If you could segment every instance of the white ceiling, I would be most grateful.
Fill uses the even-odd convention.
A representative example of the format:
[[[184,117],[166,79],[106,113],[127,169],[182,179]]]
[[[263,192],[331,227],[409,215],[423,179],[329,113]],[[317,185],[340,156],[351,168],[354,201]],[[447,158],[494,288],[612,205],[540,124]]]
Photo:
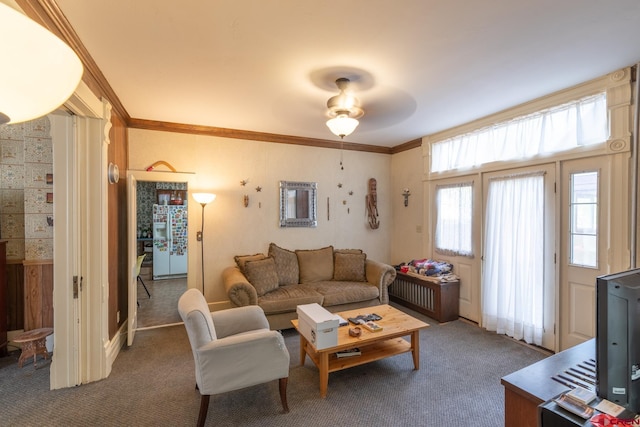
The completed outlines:
[[[365,113],[357,130],[344,141],[391,147],[510,107],[605,74],[640,61],[640,0],[359,0],[343,1],[327,0],[55,0],[131,116],[135,118],[333,140],[337,140],[325,126],[326,100],[337,93],[333,80],[343,76],[352,78]]]

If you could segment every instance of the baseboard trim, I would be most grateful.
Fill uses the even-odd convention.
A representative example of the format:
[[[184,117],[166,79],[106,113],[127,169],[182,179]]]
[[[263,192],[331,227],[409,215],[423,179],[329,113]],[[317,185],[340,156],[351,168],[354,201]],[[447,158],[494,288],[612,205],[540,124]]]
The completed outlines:
[[[123,322],[118,331],[115,335],[110,341],[106,343],[105,347],[105,351],[107,363],[107,370],[106,375],[108,376],[111,370],[111,368],[121,349],[126,342],[127,332],[127,321]]]

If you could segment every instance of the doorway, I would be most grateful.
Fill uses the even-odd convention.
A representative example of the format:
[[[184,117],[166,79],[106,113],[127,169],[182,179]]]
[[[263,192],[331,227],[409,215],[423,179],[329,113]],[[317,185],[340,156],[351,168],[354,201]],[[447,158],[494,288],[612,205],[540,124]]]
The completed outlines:
[[[136,255],[140,264],[137,280],[138,310],[136,330],[171,325],[181,322],[177,309],[177,301],[187,288],[187,248],[188,224],[186,212],[187,182],[138,181],[136,195],[137,229],[136,227],[137,250]]]
[[[128,282],[128,307],[127,330],[127,345],[132,346],[135,337],[135,333],[138,328],[138,301],[139,294],[138,289],[139,283],[137,271],[137,258],[138,249],[137,230],[138,226],[137,215],[137,190],[139,182],[183,183],[187,189],[182,201],[188,201],[188,189],[193,188],[193,183],[195,179],[195,175],[191,173],[163,172],[151,171],[138,171],[128,170],[127,175],[128,236],[128,270],[130,274]],[[188,274],[199,266],[193,264],[197,257],[189,256],[191,251],[189,243],[191,239],[187,238],[186,246],[187,258],[187,276],[184,280],[187,284],[185,288],[197,286],[193,281],[193,276]],[[186,217],[193,224],[189,207],[190,203],[186,204]],[[140,291],[140,302],[148,295]],[[187,233],[195,234],[187,228]]]
[[[555,309],[556,281],[555,258],[555,165],[549,164],[528,168],[490,173],[484,176],[484,192],[483,199],[485,212],[482,287],[482,315],[483,327],[555,351]]]

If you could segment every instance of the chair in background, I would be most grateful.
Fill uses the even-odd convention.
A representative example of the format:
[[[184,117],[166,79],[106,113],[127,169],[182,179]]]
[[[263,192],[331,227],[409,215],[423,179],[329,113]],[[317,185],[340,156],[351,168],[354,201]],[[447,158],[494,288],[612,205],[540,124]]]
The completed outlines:
[[[144,254],[137,257],[136,271],[137,279],[137,280],[141,282],[149,298],[151,298],[149,291],[144,282],[140,276],[141,267],[145,257],[146,257],[146,254]]]
[[[210,395],[223,393],[240,389],[278,379],[280,396],[284,412],[289,412],[286,395],[286,390],[289,373],[289,354],[281,334],[276,331],[271,331],[263,311],[258,305],[239,307],[210,313],[206,300],[199,290],[191,287],[179,298],[178,309],[187,331],[195,362],[196,387],[202,395],[198,420],[198,426],[204,426],[208,410]]]

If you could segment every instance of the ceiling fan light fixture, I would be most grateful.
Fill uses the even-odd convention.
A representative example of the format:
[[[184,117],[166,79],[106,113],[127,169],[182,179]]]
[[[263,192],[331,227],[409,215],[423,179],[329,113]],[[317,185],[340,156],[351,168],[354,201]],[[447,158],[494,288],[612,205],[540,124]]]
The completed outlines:
[[[357,119],[349,117],[348,114],[341,114],[331,119],[326,122],[326,124],[334,135],[338,136],[342,138],[351,134],[356,128],[359,124],[359,121]]]
[[[342,138],[351,134],[359,124],[358,118],[363,116],[364,112],[360,106],[360,101],[349,89],[350,80],[346,78],[338,78],[335,83],[341,93],[330,98],[327,102],[328,109],[327,114],[331,118],[326,123],[333,134]]]

